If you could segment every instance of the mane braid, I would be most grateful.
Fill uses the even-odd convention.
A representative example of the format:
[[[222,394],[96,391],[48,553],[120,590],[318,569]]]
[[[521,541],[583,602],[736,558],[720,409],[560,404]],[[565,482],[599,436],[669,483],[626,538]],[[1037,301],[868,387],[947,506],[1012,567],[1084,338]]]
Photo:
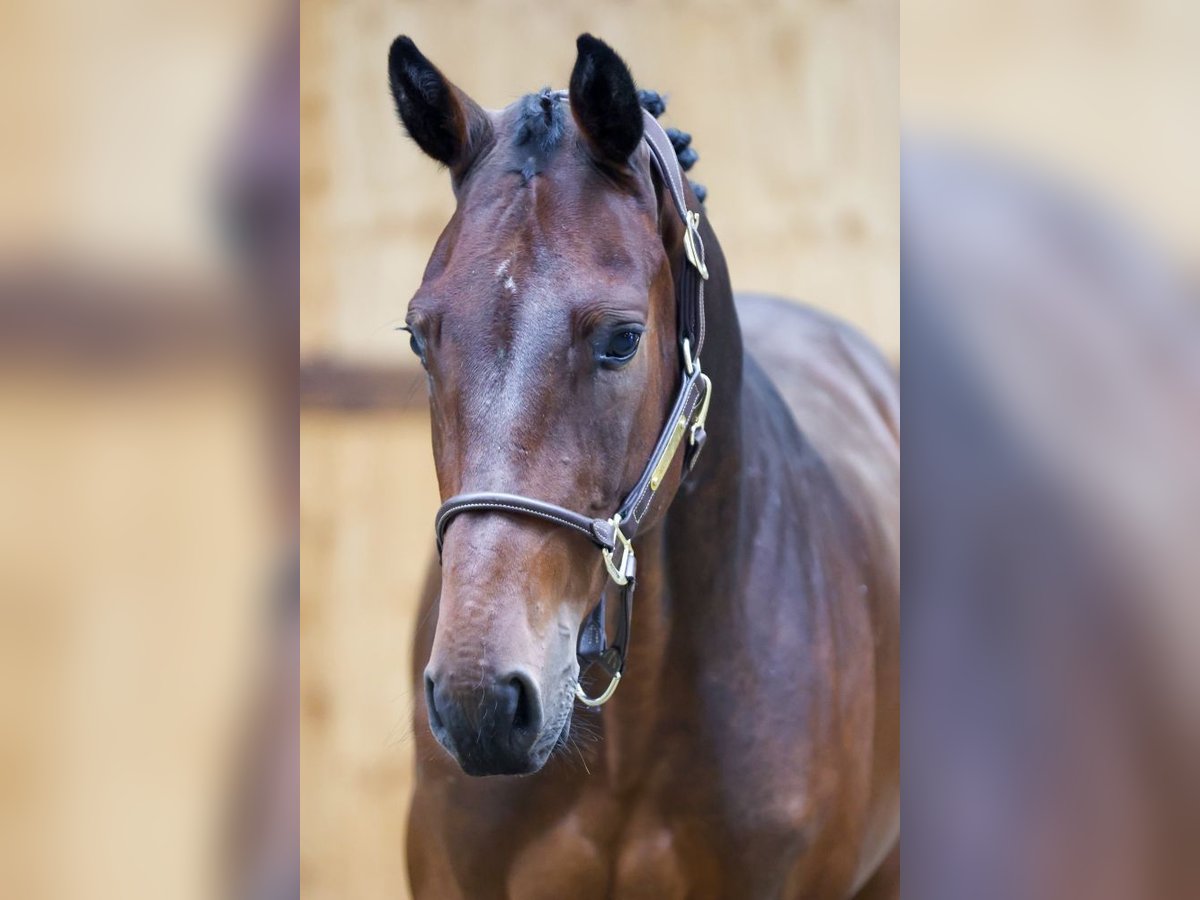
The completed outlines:
[[[675,128],[668,128],[666,132],[675,152],[681,168],[685,172],[689,171],[699,159],[699,154],[691,145],[692,135]],[[646,89],[638,90],[638,98],[640,105],[656,119],[660,118],[666,111],[667,98],[658,92]],[[689,178],[693,191],[700,202],[704,203],[708,193],[705,187]]]
[[[547,86],[536,94],[528,94],[520,100],[520,123],[514,136],[514,144],[519,147],[530,148],[541,154],[547,154],[557,147],[565,131],[565,119],[564,104],[555,92]]]
[[[565,132],[565,99],[562,93],[546,87],[537,92],[526,95],[519,100],[518,125],[513,138],[513,145],[525,153],[519,165],[514,168],[527,183],[538,173],[545,158],[558,147]],[[691,145],[691,134],[672,128],[666,130],[682,170],[688,172],[699,159],[698,153]],[[641,106],[657,119],[666,112],[667,98],[658,92],[650,90],[638,90],[638,99]],[[704,203],[708,192],[703,185],[688,179],[699,202]]]

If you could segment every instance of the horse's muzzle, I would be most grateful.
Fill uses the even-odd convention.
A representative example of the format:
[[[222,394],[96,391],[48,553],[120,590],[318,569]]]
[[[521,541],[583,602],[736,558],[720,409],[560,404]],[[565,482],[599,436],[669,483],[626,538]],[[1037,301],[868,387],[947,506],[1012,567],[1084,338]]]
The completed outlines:
[[[521,670],[467,682],[438,674],[427,668],[425,675],[425,694],[431,730],[438,741],[459,763],[466,773],[473,776],[526,774],[537,770],[545,760],[535,758],[533,750],[543,724],[543,705],[534,679]]]

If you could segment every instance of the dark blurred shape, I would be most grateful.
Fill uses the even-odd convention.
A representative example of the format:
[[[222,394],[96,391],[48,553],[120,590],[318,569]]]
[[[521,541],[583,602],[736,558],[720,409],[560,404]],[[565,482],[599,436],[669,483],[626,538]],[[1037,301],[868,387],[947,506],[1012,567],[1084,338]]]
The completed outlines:
[[[219,281],[208,283],[165,271],[134,271],[127,267],[48,259],[27,261],[0,269],[0,356],[5,367],[19,366],[41,370],[140,374],[171,368],[210,364],[222,358],[232,362],[245,362],[251,350],[246,298],[235,293],[230,285]]]
[[[0,895],[16,897],[295,898],[298,894],[298,630],[296,570],[298,258],[298,8],[271,0],[232,5],[185,3],[151,13],[141,4],[68,1],[6,8],[0,103],[13,155],[5,169],[0,234],[0,724]]]
[[[290,2],[235,135],[223,171],[220,210],[238,266],[252,292],[257,337],[270,397],[270,469],[281,529],[290,539],[267,612],[273,621],[260,684],[248,717],[244,756],[235,772],[229,834],[229,889],[234,900],[291,900],[300,896],[300,775],[299,560],[298,556],[299,476],[299,212],[300,145],[299,140],[299,6]]]
[[[238,268],[250,286],[257,335],[275,394],[273,409],[276,437],[277,484],[285,516],[295,516],[298,502],[298,402],[296,390],[299,355],[300,222],[299,63],[299,8],[288,2],[277,34],[237,126],[219,178],[218,213]]]
[[[923,899],[1200,897],[1197,875],[1197,658],[1200,525],[1200,339],[1196,302],[1164,260],[1095,203],[1041,174],[967,147],[910,143],[904,153],[902,178],[904,395],[907,421],[904,442],[904,895]]]
[[[427,384],[423,371],[414,372],[408,367],[350,364],[338,359],[317,358],[306,361],[301,367],[299,387],[301,404],[307,409],[341,410],[348,411],[425,410],[428,402]]]
[[[229,248],[240,269],[256,287],[256,306],[262,318],[264,339],[296,362],[299,321],[299,184],[300,162],[299,127],[299,9],[288,3],[283,22],[245,108],[238,119],[216,192],[219,220],[223,226]]]

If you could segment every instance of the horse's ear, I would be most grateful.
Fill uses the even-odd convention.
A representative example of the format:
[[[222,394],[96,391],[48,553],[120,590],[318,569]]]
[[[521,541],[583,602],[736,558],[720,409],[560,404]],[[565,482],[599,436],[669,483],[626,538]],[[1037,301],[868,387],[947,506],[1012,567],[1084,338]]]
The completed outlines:
[[[577,58],[569,84],[570,105],[575,120],[597,159],[610,164],[625,165],[643,137],[643,118],[635,84],[629,69],[615,51],[602,41],[586,33],[577,38]]]
[[[491,135],[491,124],[487,113],[445,77],[418,49],[411,39],[403,35],[396,38],[390,47],[388,59],[389,82],[399,116],[407,132],[426,154],[450,168],[454,176],[461,176]]]

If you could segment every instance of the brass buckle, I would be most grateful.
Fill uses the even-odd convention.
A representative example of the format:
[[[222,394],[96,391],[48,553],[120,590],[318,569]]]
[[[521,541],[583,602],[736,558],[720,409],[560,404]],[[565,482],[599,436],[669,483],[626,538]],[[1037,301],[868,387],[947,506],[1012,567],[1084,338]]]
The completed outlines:
[[[619,565],[615,565],[613,561],[613,551],[602,548],[602,555],[609,574],[613,581],[620,586],[625,586],[628,582],[634,558],[634,553],[631,542],[620,530],[620,513],[614,515],[610,521],[614,531],[614,547],[619,544],[622,548],[622,553]]]
[[[708,280],[709,274],[706,266],[698,251],[697,244],[699,221],[699,214],[689,209],[686,213],[686,226],[684,240],[687,258],[698,271],[704,280]]]

